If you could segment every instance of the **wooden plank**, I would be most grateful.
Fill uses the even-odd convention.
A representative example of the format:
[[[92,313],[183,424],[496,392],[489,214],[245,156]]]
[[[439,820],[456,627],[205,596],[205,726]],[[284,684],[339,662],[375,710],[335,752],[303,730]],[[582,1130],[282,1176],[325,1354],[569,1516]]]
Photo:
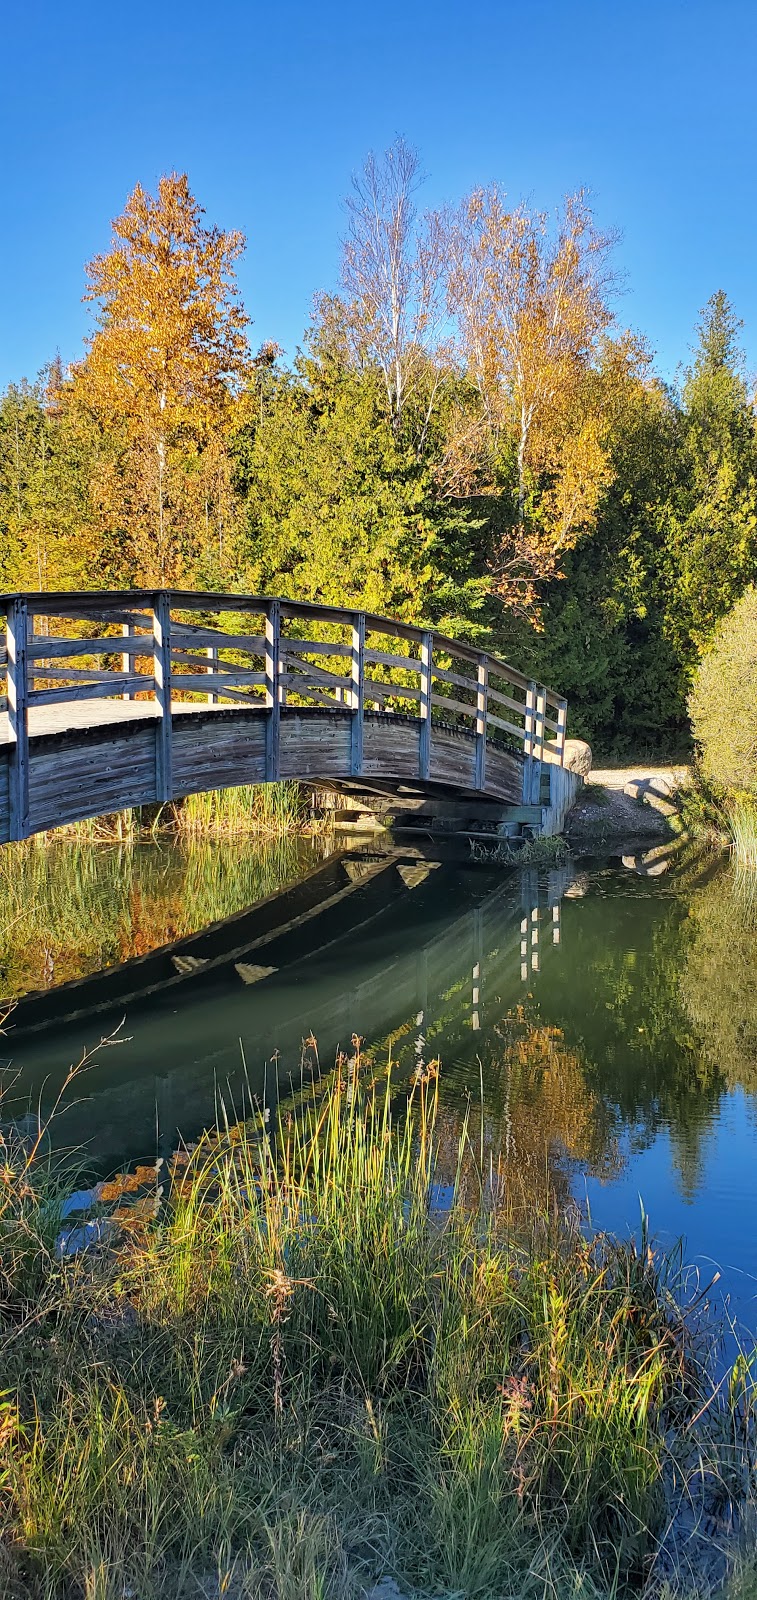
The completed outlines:
[[[332,643],[325,641],[310,641],[302,639],[295,639],[289,636],[282,636],[281,643],[282,654],[286,656],[292,655],[298,657],[311,654],[351,658],[352,646],[345,643]]]
[[[521,743],[523,739],[523,728],[497,716],[489,711],[487,717],[487,725],[514,735]]]
[[[488,697],[489,701],[506,707],[525,717],[527,709],[526,702],[516,700],[499,691],[493,689],[489,683]]]
[[[421,688],[408,687],[398,684],[393,684],[366,676],[365,683],[365,690],[366,698],[371,699],[375,693],[377,697],[386,698],[399,698],[417,701],[421,699]]]
[[[351,727],[350,771],[352,776],[360,776],[363,770],[364,752],[364,719],[365,713],[364,698],[365,676],[365,617],[361,613],[353,624],[351,644],[351,693],[350,704],[352,716]]]
[[[171,629],[170,596],[168,591],[162,591],[157,595],[153,618],[154,640],[154,671],[156,699],[161,717],[155,731],[156,747],[156,800],[165,803],[173,797],[172,758],[171,671]]]
[[[206,664],[207,658],[193,658],[193,664],[203,667],[199,676],[203,679],[202,687],[205,692],[211,687],[210,678],[214,679],[213,688],[225,684],[231,687],[241,687],[245,685],[265,686],[266,676],[264,671],[234,667],[219,663],[218,669],[209,672]],[[194,680],[199,674],[180,673],[173,670],[174,666],[181,666],[185,661],[190,665],[190,660],[185,657],[177,657],[176,652],[172,651],[172,681],[175,689],[186,688],[188,678]]]
[[[486,655],[482,654],[478,664],[477,679],[476,723],[476,788],[483,791],[485,787],[486,777],[486,737],[488,702],[488,664]]]
[[[290,687],[304,699],[313,704],[335,710],[342,709],[341,702],[330,696],[321,688],[301,676],[290,678],[283,674],[280,680],[287,695]],[[291,703],[287,700],[287,704]]]
[[[9,749],[9,834],[11,840],[22,840],[27,836],[29,823],[29,758],[27,652],[28,630],[28,614],[26,600],[20,596],[9,604],[6,614],[7,686],[8,712],[12,742]]]
[[[87,668],[74,668],[69,666],[54,668],[39,664],[27,668],[27,678],[30,684],[37,679],[47,679],[56,682],[71,682],[72,686],[88,682],[98,682],[105,690],[106,694],[110,692],[107,687],[115,678],[140,676],[139,674],[105,669],[97,667]]]
[[[172,673],[172,688],[174,695],[180,691],[197,692],[207,695],[211,691],[223,696],[233,689],[260,687],[265,688],[267,679],[265,673],[230,673],[206,671],[199,673]],[[248,698],[241,694],[242,699]]]
[[[28,694],[28,702],[30,706],[54,705],[58,703],[79,702],[84,700],[120,698],[127,687],[135,692],[147,691],[152,692],[155,686],[154,679],[140,674],[128,675],[112,673],[105,682],[79,683],[46,690],[30,690]]]
[[[561,765],[563,762],[567,728],[567,701],[563,700],[558,711],[557,734],[557,751]]]
[[[227,614],[257,612],[264,618],[271,603],[271,597],[242,593],[220,594],[216,592],[172,590],[170,594],[172,610],[181,611],[205,610]]]
[[[231,634],[207,627],[195,627],[177,623],[172,620],[172,642],[174,649],[178,647],[198,648],[210,646],[217,646],[219,650],[229,650],[261,656],[265,654],[265,639],[263,635],[251,634]]]
[[[470,676],[467,677],[435,666],[433,676],[435,680],[443,681],[464,689],[468,689],[475,692],[477,688],[477,681],[476,677]]]
[[[469,718],[475,718],[476,714],[476,706],[461,702],[449,697],[437,695],[432,693],[431,698],[431,702],[432,706],[459,713]]]
[[[419,708],[421,723],[419,734],[419,777],[426,782],[429,778],[430,772],[432,727],[431,722],[431,705],[433,662],[433,649],[434,637],[432,631],[428,630],[422,635],[421,646],[421,674]]]
[[[308,663],[301,663],[297,657],[297,666],[294,670],[288,671],[284,670],[283,674],[288,686],[296,688],[299,681],[308,681],[318,685],[343,689],[350,686],[351,680],[350,676],[333,673]],[[288,658],[282,650],[282,659],[285,664]]]
[[[141,635],[130,633],[110,638],[74,639],[35,635],[28,641],[27,654],[30,661],[51,660],[88,655],[116,654],[134,656],[153,656],[153,638],[150,632]]]
[[[365,653],[365,662],[374,665],[379,665],[390,668],[394,668],[411,671],[417,674],[421,671],[421,663],[420,658],[389,654],[374,649],[366,648]]]

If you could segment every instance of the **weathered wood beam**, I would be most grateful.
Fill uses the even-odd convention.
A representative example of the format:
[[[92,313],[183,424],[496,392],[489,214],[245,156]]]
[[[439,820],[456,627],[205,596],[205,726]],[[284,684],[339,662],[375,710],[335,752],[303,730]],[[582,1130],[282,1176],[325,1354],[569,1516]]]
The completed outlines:
[[[422,634],[420,651],[421,665],[420,694],[419,767],[419,777],[426,782],[430,776],[431,740],[432,682],[434,637],[433,633],[427,630]]]
[[[156,799],[164,804],[173,797],[171,685],[171,604],[169,591],[160,591],[156,598],[153,616],[155,693],[160,715],[160,719],[156,731]]]
[[[7,689],[8,714],[12,739],[9,755],[9,782],[10,840],[22,840],[27,836],[29,820],[29,756],[27,652],[28,612],[26,600],[21,596],[9,602],[6,612]]]
[[[279,776],[280,720],[280,687],[279,683],[281,667],[280,655],[281,633],[281,606],[279,600],[268,601],[265,628],[265,689],[268,718],[266,728],[266,781],[276,781]]]
[[[366,622],[364,614],[360,613],[353,619],[351,646],[351,695],[350,702],[352,715],[351,734],[350,771],[352,776],[360,776],[363,770],[365,701],[365,644]]]

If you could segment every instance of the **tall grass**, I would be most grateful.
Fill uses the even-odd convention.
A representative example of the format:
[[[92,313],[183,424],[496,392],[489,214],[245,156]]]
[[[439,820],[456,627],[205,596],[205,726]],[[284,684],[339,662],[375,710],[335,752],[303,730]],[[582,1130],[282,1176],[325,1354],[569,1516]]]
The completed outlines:
[[[255,1124],[208,1139],[176,1165],[172,1189],[158,1217],[114,1232],[110,1249],[58,1262],[51,1247],[50,1196],[26,1174],[1,1216],[3,1378],[0,1507],[5,1593],[45,1599],[244,1595],[269,1600],[348,1600],[390,1575],[406,1596],[609,1596],[649,1592],[675,1486],[690,1500],[696,1475],[734,1494],[752,1414],[745,1385],[727,1402],[698,1360],[694,1325],[681,1308],[674,1267],[642,1247],[586,1238],[553,1219],[537,1219],[528,1237],[514,1237],[499,1202],[496,1173],[482,1174],[476,1203],[457,1197],[440,1213],[430,1204],[437,1167],[435,1070],[420,1073],[398,1120],[386,1077],[363,1082],[358,1049],[328,1084],[304,1098],[297,1117],[282,1113],[273,1141]],[[457,1162],[471,1154],[465,1131]]]
[[[252,831],[275,835],[303,829],[310,821],[310,801],[307,791],[297,782],[283,781],[271,784],[243,786],[187,796],[174,810],[173,823],[181,834],[195,836],[235,837]]]
[[[738,865],[750,871],[757,869],[757,801],[752,796],[735,796],[729,805],[727,813],[727,826],[732,854]]]

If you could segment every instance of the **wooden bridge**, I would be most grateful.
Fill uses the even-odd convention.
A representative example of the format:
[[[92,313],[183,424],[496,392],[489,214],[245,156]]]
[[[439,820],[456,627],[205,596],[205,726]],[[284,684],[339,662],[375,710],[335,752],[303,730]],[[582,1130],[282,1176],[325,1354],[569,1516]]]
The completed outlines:
[[[15,594],[0,597],[6,619],[5,645],[0,647],[0,764],[0,844],[88,817],[213,789],[290,778],[354,793],[434,794],[518,808],[560,804],[565,760],[566,700],[488,653],[435,632],[361,611],[258,596],[164,591]]]

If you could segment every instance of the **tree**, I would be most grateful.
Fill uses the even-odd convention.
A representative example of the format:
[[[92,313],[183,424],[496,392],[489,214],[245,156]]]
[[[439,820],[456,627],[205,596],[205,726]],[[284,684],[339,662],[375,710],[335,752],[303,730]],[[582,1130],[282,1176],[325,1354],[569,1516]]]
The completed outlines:
[[[695,675],[689,706],[694,736],[700,748],[703,772],[708,779],[724,787],[757,792],[757,588],[749,587],[733,609],[717,626],[710,646],[705,652]]]
[[[321,303],[321,317],[332,307],[342,317],[359,364],[375,364],[381,374],[386,393],[392,427],[399,432],[407,405],[427,376],[430,355],[436,352],[445,299],[446,242],[442,217],[430,213],[419,220],[413,198],[423,180],[419,155],[400,138],[387,150],[380,161],[371,153],[360,174],[353,178],[352,191],[346,201],[349,223],[343,246],[342,277],[347,298],[346,307],[325,297]],[[421,419],[420,441],[424,439],[436,395],[433,385]],[[443,367],[437,364],[437,378],[441,378]]]
[[[95,442],[92,431],[69,415],[61,399],[64,383],[60,362],[59,357],[39,374],[35,383],[12,384],[0,399],[0,584],[6,588],[44,589],[82,585],[91,569],[95,550],[88,508],[88,480]]]
[[[587,381],[612,317],[607,298],[612,281],[609,259],[613,238],[597,231],[585,194],[568,197],[553,229],[546,214],[520,206],[509,210],[497,188],[475,191],[461,207],[453,233],[449,305],[458,321],[464,358],[480,395],[482,424],[477,432],[468,428],[463,448],[473,481],[477,472],[514,480],[514,515],[508,535],[502,539],[495,574],[501,593],[526,609],[534,604],[536,582],[558,573],[560,558],[592,524],[601,491],[610,478],[602,424]]]
[[[84,361],[76,368],[72,401],[95,417],[107,442],[91,487],[103,534],[117,539],[124,576],[140,582],[175,582],[193,571],[201,547],[218,543],[218,567],[224,568],[224,531],[233,513],[227,443],[237,417],[236,403],[250,366],[245,317],[234,283],[234,265],[244,247],[243,235],[203,226],[203,211],[191,193],[185,173],[161,177],[156,198],[137,186],[113,226],[112,249],[89,263],[86,299],[97,306],[97,326]]]
[[[457,506],[439,498],[434,479],[436,441],[431,437],[422,456],[409,437],[396,435],[381,373],[375,365],[357,369],[329,325],[315,324],[307,348],[292,372],[269,373],[257,408],[238,440],[237,480],[249,506],[245,581],[251,588],[341,605],[350,602],[412,621],[428,620],[448,631],[482,638],[487,632],[486,604],[489,591],[477,517],[469,506]],[[415,431],[408,399],[408,436]],[[417,410],[426,403],[421,393]]]
[[[670,506],[667,541],[672,596],[668,624],[669,640],[684,662],[689,678],[719,619],[727,613],[754,576],[757,565],[757,439],[754,410],[748,396],[738,338],[741,325],[722,289],[712,296],[700,315],[698,344],[683,389],[683,452],[680,490]]]

